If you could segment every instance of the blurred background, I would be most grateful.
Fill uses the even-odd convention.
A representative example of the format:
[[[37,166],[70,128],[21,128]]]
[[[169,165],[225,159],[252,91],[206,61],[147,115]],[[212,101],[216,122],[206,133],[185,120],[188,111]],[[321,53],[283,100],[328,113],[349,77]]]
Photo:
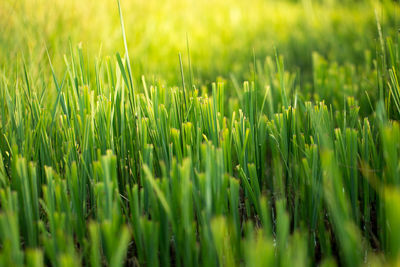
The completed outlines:
[[[378,34],[376,18],[381,22],[383,34],[392,35],[398,30],[398,5],[392,1],[343,1],[327,0],[315,1],[307,0],[299,1],[237,0],[174,0],[170,1],[152,0],[121,0],[122,7],[130,56],[135,77],[139,79],[142,74],[149,79],[175,85],[180,81],[178,52],[182,53],[185,70],[188,70],[188,46],[189,48],[194,77],[197,83],[206,84],[221,77],[227,79],[233,76],[239,81],[252,78],[253,55],[262,66],[267,56],[274,57],[274,48],[285,57],[285,67],[292,72],[300,72],[304,83],[312,79],[313,52],[317,52],[320,57],[340,64],[364,62],[369,57],[373,58],[377,45]],[[117,1],[101,0],[0,0],[0,69],[8,68],[23,57],[30,63],[32,76],[48,69],[46,45],[57,71],[62,71],[63,55],[69,53],[70,45],[74,48],[79,44],[83,46],[84,55],[93,60],[100,56],[115,56],[116,52],[124,53]]]

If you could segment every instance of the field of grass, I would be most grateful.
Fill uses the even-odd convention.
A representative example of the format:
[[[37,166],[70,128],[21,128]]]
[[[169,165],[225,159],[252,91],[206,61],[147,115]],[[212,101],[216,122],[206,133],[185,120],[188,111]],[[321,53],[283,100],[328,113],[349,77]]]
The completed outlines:
[[[321,266],[400,266],[400,77],[399,6],[396,1],[310,0],[293,1],[239,0],[106,1],[92,0],[0,0],[0,266]]]

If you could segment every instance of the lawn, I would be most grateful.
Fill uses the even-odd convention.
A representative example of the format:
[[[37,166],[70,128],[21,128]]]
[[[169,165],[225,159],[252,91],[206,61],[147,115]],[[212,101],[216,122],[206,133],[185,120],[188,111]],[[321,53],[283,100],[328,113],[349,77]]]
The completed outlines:
[[[85,0],[0,0],[0,266],[325,266],[395,266],[400,264],[400,47],[399,39],[400,6],[396,1],[314,0],[285,1],[253,0],[173,0],[169,1],[151,0]]]

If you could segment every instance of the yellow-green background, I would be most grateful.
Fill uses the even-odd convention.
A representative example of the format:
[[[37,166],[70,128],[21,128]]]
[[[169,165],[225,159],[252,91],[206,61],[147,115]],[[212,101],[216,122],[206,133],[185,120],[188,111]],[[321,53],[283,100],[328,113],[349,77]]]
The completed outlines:
[[[267,55],[273,56],[274,46],[285,58],[286,67],[293,70],[300,70],[306,79],[310,73],[312,51],[316,51],[328,59],[343,63],[348,62],[357,63],[363,61],[366,48],[374,52],[377,42],[376,13],[382,25],[384,33],[396,32],[398,7],[391,1],[316,1],[216,0],[174,0],[170,1],[152,0],[122,0],[121,4],[125,21],[129,50],[135,77],[139,77],[143,74],[148,77],[176,84],[180,76],[179,69],[178,52],[182,53],[185,68],[187,65],[187,45],[186,41],[188,36],[194,74],[195,78],[203,82],[214,81],[219,75],[228,78],[231,73],[241,80],[248,78],[253,60],[253,48],[257,60],[263,61]],[[117,1],[109,0],[1,0],[0,5],[0,67],[9,69],[23,54],[31,66],[33,74],[44,68],[37,68],[37,64],[48,65],[45,50],[46,44],[57,70],[62,67],[63,55],[69,51],[69,39],[74,47],[81,42],[89,57],[93,59],[100,54],[114,56],[117,51],[123,53],[123,45],[117,5]]]

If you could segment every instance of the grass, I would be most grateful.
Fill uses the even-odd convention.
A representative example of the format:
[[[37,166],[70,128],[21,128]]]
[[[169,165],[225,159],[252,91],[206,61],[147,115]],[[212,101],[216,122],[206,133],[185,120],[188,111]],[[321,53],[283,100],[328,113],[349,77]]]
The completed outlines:
[[[105,38],[113,24],[101,23],[106,28],[98,33],[105,42],[105,52],[115,47],[125,52],[107,56],[84,44],[75,45],[76,31],[70,30],[70,43],[55,45],[65,39],[67,24],[60,15],[59,29],[45,36],[48,45],[26,43],[39,41],[33,30],[44,22],[27,12],[28,29],[21,30],[19,16],[34,2],[24,1],[15,6],[9,25],[1,35],[0,47],[9,48],[10,54],[1,54],[0,99],[0,266],[121,266],[125,265],[168,266],[330,266],[395,265],[400,263],[400,205],[400,88],[399,84],[400,48],[395,29],[398,4],[391,2],[369,2],[362,8],[369,11],[361,16],[359,3],[314,2],[310,1],[275,3],[256,1],[248,7],[257,15],[244,15],[242,29],[226,27],[227,33],[237,36],[244,32],[255,35],[240,38],[230,52],[214,59],[212,66],[200,54],[216,55],[232,37],[222,36],[212,49],[202,48],[201,38],[194,34],[195,43],[187,34],[182,52],[176,54],[170,44],[159,50],[150,44],[145,55],[131,41],[132,26],[129,3],[112,3],[115,12],[107,16],[119,18],[121,32],[118,45],[110,45],[114,37]],[[269,33],[276,41],[276,49],[262,48],[262,41],[254,43],[253,56],[247,57],[240,49],[249,50],[251,42],[266,34],[263,28],[269,20],[286,25],[298,25],[299,31]],[[175,26],[175,19],[186,18],[189,7],[176,1],[177,15],[167,22]],[[221,19],[245,9],[240,2],[233,1],[228,12],[222,12]],[[146,8],[163,13],[170,10],[170,6],[150,2]],[[269,9],[280,11],[275,17],[263,19],[263,12]],[[220,29],[218,23],[210,21],[205,30]],[[289,16],[290,21],[279,22],[280,12]],[[211,16],[222,3],[218,1],[206,16]],[[190,29],[204,30],[200,25],[192,23]],[[156,79],[151,78],[156,69],[162,74]],[[360,23],[358,28],[349,27],[354,20]],[[243,67],[229,69],[238,61]],[[47,9],[40,3],[37,13]],[[11,34],[11,29],[28,35]],[[327,19],[316,16],[321,10]],[[360,37],[355,43],[351,34]],[[147,70],[142,66],[149,58]],[[1,4],[11,8],[10,1]],[[169,50],[166,57],[162,49]]]

